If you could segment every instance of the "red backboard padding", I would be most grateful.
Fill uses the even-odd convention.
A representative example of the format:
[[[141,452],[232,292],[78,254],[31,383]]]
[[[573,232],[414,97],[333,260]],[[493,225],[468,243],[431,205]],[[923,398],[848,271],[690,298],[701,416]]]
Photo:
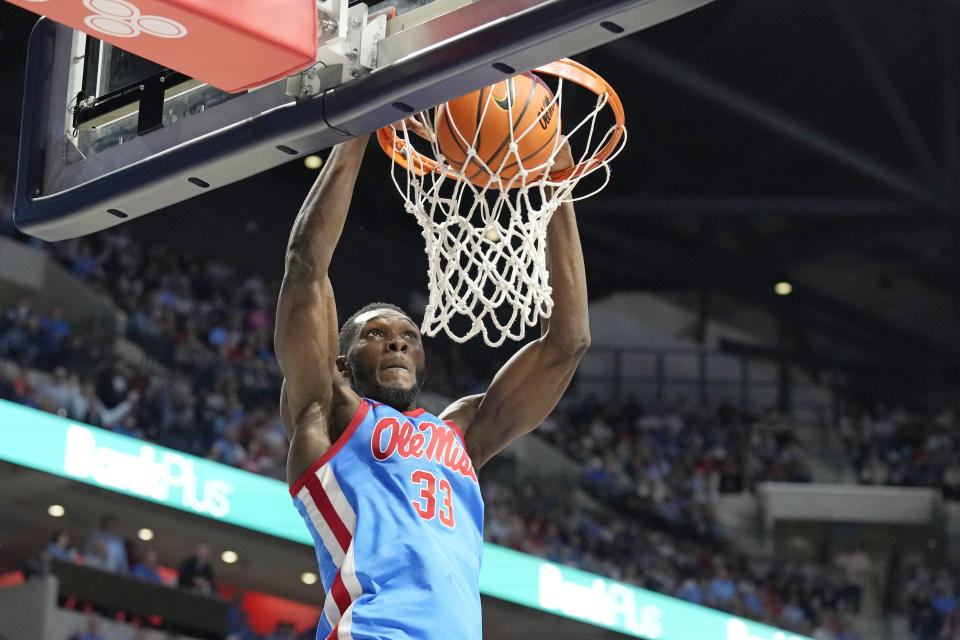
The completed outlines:
[[[14,4],[86,33],[121,48],[224,90],[234,92],[265,84],[300,71],[314,62],[316,53],[316,0],[8,0]]]

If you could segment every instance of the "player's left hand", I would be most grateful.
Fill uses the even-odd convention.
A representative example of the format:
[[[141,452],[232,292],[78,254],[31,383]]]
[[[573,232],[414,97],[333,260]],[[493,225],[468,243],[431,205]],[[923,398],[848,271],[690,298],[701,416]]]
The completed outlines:
[[[402,129],[404,125],[408,131],[410,131],[424,139],[432,142],[436,142],[436,136],[431,127],[426,113],[420,113],[415,115],[405,118],[393,124],[393,128],[398,129]]]

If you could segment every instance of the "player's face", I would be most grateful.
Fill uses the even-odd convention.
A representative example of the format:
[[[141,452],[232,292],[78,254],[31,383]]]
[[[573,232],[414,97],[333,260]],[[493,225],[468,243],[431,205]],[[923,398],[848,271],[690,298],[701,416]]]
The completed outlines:
[[[362,325],[349,358],[355,390],[362,396],[366,396],[402,410],[412,407],[425,379],[425,359],[419,329],[407,316],[390,309],[372,310],[355,320]]]

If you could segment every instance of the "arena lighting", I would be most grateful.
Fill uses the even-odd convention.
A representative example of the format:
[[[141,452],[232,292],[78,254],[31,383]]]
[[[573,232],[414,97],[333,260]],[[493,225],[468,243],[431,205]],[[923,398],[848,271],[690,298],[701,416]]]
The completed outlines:
[[[65,510],[63,506],[58,504],[53,504],[48,507],[47,512],[50,516],[57,518],[65,516]]]
[[[147,528],[142,528],[138,530],[137,535],[139,539],[145,541],[151,541],[154,537],[154,533],[151,529]]]
[[[238,554],[234,551],[230,550],[224,550],[221,555],[221,559],[224,563],[228,564],[232,564],[237,562],[238,558]]]
[[[309,155],[304,158],[304,164],[307,169],[314,170],[318,169],[322,166],[323,162],[322,158],[316,155]]]
[[[300,578],[303,583],[308,585],[312,585],[316,583],[318,579],[318,577],[315,573],[311,572],[305,572],[301,574]]]
[[[785,281],[780,281],[775,284],[774,290],[777,295],[784,296],[788,295],[792,292],[793,288],[789,282]]]

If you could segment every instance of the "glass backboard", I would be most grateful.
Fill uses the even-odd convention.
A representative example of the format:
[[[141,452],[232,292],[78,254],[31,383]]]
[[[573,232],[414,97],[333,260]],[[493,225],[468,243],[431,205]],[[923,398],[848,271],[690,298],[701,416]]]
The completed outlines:
[[[318,0],[317,63],[293,76],[241,93],[228,93],[44,18],[36,25],[29,42],[14,219],[21,231],[52,242],[98,231],[231,183],[385,125],[497,81],[649,27],[711,2],[704,0],[397,0],[372,6],[346,0]]]

